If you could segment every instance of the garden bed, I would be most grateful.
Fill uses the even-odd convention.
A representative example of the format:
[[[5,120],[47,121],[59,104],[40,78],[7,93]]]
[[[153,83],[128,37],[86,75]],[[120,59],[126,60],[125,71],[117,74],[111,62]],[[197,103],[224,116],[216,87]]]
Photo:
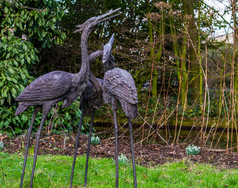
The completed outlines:
[[[135,155],[137,164],[140,164],[144,166],[148,166],[160,164],[163,164],[167,162],[173,162],[181,159],[187,157],[189,157],[191,161],[201,163],[209,163],[214,165],[223,167],[228,168],[238,168],[238,154],[235,152],[226,154],[225,150],[210,150],[207,148],[201,148],[201,152],[195,156],[187,156],[185,149],[185,145],[169,146],[163,146],[156,144],[147,145],[143,145],[139,144],[135,144]],[[74,152],[74,149],[76,134],[70,136],[54,135],[47,136],[44,132],[40,140],[39,150],[39,154],[66,155],[72,156]],[[91,146],[91,157],[98,157],[103,158],[105,157],[110,158],[114,157],[115,144],[114,137],[100,140],[100,144]],[[19,136],[14,138],[9,138],[7,137],[3,139],[4,147],[4,152],[11,153],[20,153],[24,154],[25,150],[24,149],[26,145],[26,136],[24,139],[24,146],[23,143],[23,136]],[[130,142],[128,142],[127,137],[119,137],[119,154],[125,154],[129,160],[131,156],[130,147]],[[78,154],[82,155],[86,153],[87,143],[87,138],[85,134],[80,137],[80,146],[78,150]],[[35,147],[31,147],[29,153],[32,154]],[[35,144],[35,138],[32,138],[30,143]]]

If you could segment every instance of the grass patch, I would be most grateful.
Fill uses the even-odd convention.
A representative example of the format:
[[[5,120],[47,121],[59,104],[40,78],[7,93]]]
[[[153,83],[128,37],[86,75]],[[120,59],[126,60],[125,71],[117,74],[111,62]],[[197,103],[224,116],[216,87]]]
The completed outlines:
[[[146,167],[137,165],[137,175],[138,187],[187,187],[238,187],[238,169],[219,169],[210,165],[204,164],[193,164],[186,159],[181,161],[146,168]],[[40,155],[38,157],[35,174],[34,183],[34,187],[69,187],[72,160],[73,156],[68,156]],[[88,187],[115,187],[115,165],[113,159],[104,158],[102,159],[90,159],[89,164]],[[21,173],[23,162],[23,156],[16,154],[9,154],[0,152],[0,183],[1,187],[19,187]],[[126,164],[120,164],[119,173],[119,187],[133,187],[133,170],[130,162]],[[77,158],[75,169],[74,181],[73,186],[76,187],[83,187],[84,181],[85,156],[81,156]],[[24,181],[24,187],[29,187],[31,171],[33,160],[33,156],[29,157],[26,169]]]

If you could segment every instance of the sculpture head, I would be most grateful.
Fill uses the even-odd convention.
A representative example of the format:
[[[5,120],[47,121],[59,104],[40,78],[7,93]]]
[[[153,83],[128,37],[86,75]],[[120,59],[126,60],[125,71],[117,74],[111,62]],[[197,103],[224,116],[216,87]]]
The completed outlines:
[[[89,19],[82,24],[75,26],[80,29],[75,30],[74,33],[80,32],[84,30],[87,26],[89,28],[87,29],[92,29],[97,25],[102,22],[106,21],[115,17],[121,14],[121,13],[116,14],[112,16],[109,16],[110,15],[120,10],[122,8],[117,8],[119,9],[116,9],[112,11],[102,15],[95,17],[93,17]],[[107,17],[108,15],[109,17]]]
[[[102,60],[104,68],[104,72],[108,72],[107,71],[112,69],[115,68],[115,60],[112,54],[112,48],[114,40],[114,34],[113,34],[110,39],[108,43],[105,45],[103,45],[103,55]]]
[[[107,44],[103,46],[103,53],[102,62],[105,63],[109,61],[111,54],[113,44],[114,40],[114,32],[110,39],[108,43]]]

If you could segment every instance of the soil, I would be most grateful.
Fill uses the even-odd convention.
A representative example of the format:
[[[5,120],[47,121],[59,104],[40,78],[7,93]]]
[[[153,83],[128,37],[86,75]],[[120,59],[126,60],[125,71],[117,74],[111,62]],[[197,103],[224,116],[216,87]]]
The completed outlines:
[[[145,145],[138,144],[134,144],[136,161],[139,164],[148,166],[151,165],[163,164],[167,162],[173,162],[185,158],[189,158],[192,162],[205,163],[209,163],[220,167],[229,168],[234,168],[238,169],[238,153],[236,152],[231,153],[227,154],[225,150],[210,150],[207,148],[202,148],[199,154],[195,156],[187,156],[185,149],[186,145],[166,146],[162,146],[157,144]],[[70,135],[71,136],[53,135],[48,136],[44,132],[40,140],[39,150],[39,154],[66,155],[73,156],[76,134]],[[90,153],[91,157],[96,157],[105,158],[103,157],[114,158],[115,142],[114,137],[106,138],[100,141],[100,144],[96,145],[91,145],[91,151]],[[2,139],[4,144],[4,152],[11,153],[24,153],[23,141],[24,139],[24,146],[26,146],[26,137],[21,136],[13,138],[3,137],[2,135]],[[119,137],[119,154],[123,153],[129,160],[131,156],[130,142],[127,137]],[[87,138],[84,134],[80,138],[80,146],[77,152],[80,156],[86,153],[87,143]],[[35,144],[35,137],[31,139],[31,144]]]

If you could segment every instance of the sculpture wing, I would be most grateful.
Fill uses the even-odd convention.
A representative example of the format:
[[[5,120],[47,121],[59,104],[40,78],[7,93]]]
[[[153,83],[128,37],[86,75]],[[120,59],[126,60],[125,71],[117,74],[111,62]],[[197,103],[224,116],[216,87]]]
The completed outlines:
[[[138,102],[137,92],[135,84],[133,79],[131,75],[128,71],[119,68],[115,68],[111,70],[106,72],[104,76],[104,85],[110,93],[120,99],[122,99],[130,103],[131,104],[137,104]]]
[[[88,101],[91,100],[95,100],[95,98],[102,97],[97,95],[101,95],[100,93],[98,94],[91,82],[88,80],[86,89],[84,91],[82,95],[82,97],[86,98],[84,99]],[[97,79],[99,83],[101,88],[102,88],[103,82],[103,80],[99,78],[97,78]]]
[[[48,73],[39,77],[26,87],[24,91],[16,98],[16,101],[45,101],[57,98],[66,94],[69,92],[72,86],[72,80],[73,74],[61,71],[54,71],[49,73]]]
[[[88,108],[90,108],[87,110],[92,110],[94,108],[98,108],[103,104],[102,91],[103,80],[99,78],[97,78],[99,90],[96,90],[95,86],[88,80],[87,86],[82,95],[80,98],[80,105],[82,109],[83,107],[85,111],[87,107]],[[87,114],[90,112],[86,113]]]

